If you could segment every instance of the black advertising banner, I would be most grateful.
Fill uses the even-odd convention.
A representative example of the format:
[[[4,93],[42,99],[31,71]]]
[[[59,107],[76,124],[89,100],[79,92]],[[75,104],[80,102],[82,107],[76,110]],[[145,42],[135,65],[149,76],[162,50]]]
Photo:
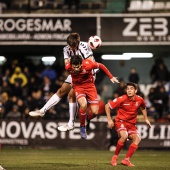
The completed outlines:
[[[21,43],[30,44],[43,44],[48,45],[48,43],[59,45],[63,45],[62,43],[66,44],[66,39],[68,35],[72,32],[78,32],[81,36],[82,41],[87,41],[90,36],[96,34],[96,17],[91,17],[87,19],[86,17],[76,17],[66,16],[62,17],[42,15],[36,16],[31,15],[23,16],[17,16],[13,17],[12,15],[10,16],[6,16],[0,17],[0,44],[14,44],[23,44]]]
[[[68,35],[72,32],[78,32],[81,36],[81,41],[87,41],[89,37],[93,35],[97,35],[101,37],[103,46],[114,45],[170,45],[170,15],[166,14],[69,14],[71,15],[65,14],[53,14],[49,15],[43,14],[32,14],[22,15],[18,14],[13,15],[3,14],[0,17],[0,45],[24,45],[65,45],[66,39]]]
[[[97,119],[90,123],[91,129],[86,140],[82,139],[80,135],[79,122],[75,122],[75,128],[73,131],[63,132],[58,132],[57,127],[68,122],[46,121],[10,121],[0,120],[0,143],[4,146],[18,146],[39,147],[43,147],[68,148],[90,148],[103,149],[107,149],[110,144],[110,140],[111,136],[110,130],[107,126],[107,122]],[[145,123],[138,123],[137,126],[139,134],[141,137],[141,142],[138,148],[163,148],[170,149],[170,123],[152,123],[152,126],[149,130],[148,127]],[[131,143],[131,141],[127,142],[127,146]]]
[[[146,44],[144,45],[151,44],[169,44],[170,42],[170,17],[166,16],[153,15],[122,15],[124,16],[110,17],[102,17],[101,20],[101,37],[103,42],[110,42],[115,44],[118,43],[127,44],[129,45],[133,43],[134,44]]]

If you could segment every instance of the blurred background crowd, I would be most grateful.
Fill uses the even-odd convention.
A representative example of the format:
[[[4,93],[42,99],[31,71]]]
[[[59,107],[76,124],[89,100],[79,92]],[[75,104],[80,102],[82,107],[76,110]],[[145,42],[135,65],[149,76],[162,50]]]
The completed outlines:
[[[28,114],[30,110],[36,110],[41,108],[47,101],[61,86],[68,74],[68,72],[64,70],[64,66],[61,66],[54,62],[53,65],[45,65],[41,62],[36,66],[31,60],[26,62],[15,59],[10,62],[7,62],[0,66],[0,106],[2,110],[0,114],[0,119],[31,119]],[[150,89],[148,95],[146,96],[142,93],[139,86],[138,92],[137,94],[141,96],[145,99],[147,107],[149,118],[153,121],[162,121],[166,122],[170,121],[170,93],[166,90],[165,85],[169,84],[170,73],[162,59],[156,59],[154,65],[150,69],[150,75],[151,81],[153,85]],[[126,82],[120,78],[120,84],[116,85],[112,85],[112,90],[113,92],[112,97],[107,97],[103,92],[105,87],[101,83],[104,76],[102,72],[98,72],[97,75],[96,85],[100,101],[100,112],[105,114],[104,106],[106,102],[126,93],[126,87],[125,89]],[[67,94],[59,104],[55,106],[48,111],[43,119],[68,119],[68,107]],[[139,84],[140,80],[140,76],[134,67],[129,70],[129,75],[128,80],[135,83]],[[112,115],[115,116],[117,110],[112,110]],[[142,121],[142,116],[138,115],[138,121]]]

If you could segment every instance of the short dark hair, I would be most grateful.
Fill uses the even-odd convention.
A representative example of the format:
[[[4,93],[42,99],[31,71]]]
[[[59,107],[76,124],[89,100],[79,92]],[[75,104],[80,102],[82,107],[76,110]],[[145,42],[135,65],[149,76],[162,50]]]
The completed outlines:
[[[71,57],[70,64],[73,65],[77,65],[82,64],[82,57],[79,55],[75,55]]]
[[[71,33],[67,38],[67,43],[70,47],[74,48],[78,46],[80,42],[80,35],[77,33]]]
[[[129,82],[127,84],[126,82],[126,87],[129,86],[133,86],[136,90],[138,88],[137,84],[133,82]]]

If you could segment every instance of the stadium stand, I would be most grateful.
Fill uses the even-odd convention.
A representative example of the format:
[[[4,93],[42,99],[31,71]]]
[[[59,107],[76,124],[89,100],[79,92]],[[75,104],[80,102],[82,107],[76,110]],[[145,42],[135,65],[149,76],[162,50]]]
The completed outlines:
[[[0,0],[0,9],[1,13],[75,13],[126,13],[126,12],[130,13],[161,12],[169,12],[170,8],[170,1],[162,0],[109,0],[89,0],[73,1],[71,6],[68,5],[65,0],[16,0],[10,1],[12,0],[3,1],[5,0]]]
[[[129,12],[133,12],[137,13],[148,12],[152,13],[155,12],[168,12],[170,9],[170,2],[165,0],[130,0],[129,2],[129,6],[127,10]]]

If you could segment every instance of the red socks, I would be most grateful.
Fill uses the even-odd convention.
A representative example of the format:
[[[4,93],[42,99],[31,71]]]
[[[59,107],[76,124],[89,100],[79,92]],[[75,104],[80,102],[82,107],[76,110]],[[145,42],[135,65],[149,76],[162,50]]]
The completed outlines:
[[[80,122],[80,126],[85,126],[86,112],[87,111],[81,108],[79,110],[79,116]]]
[[[133,143],[129,146],[129,149],[126,155],[126,158],[131,158],[134,153],[138,147],[139,146]]]
[[[124,142],[122,142],[119,140],[118,140],[115,152],[115,155],[118,155],[123,147],[124,146]]]
[[[88,118],[87,116],[88,120],[90,120],[96,117],[96,115],[92,113],[90,106],[89,105],[87,109],[88,111]]]

